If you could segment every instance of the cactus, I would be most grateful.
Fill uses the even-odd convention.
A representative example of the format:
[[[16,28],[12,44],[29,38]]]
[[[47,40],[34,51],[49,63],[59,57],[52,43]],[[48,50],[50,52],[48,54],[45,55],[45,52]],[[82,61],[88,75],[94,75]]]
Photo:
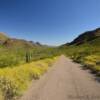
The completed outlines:
[[[28,62],[32,61],[33,56],[33,52],[29,51],[26,52],[26,56],[25,59],[26,57],[26,62]]]
[[[26,61],[27,63],[30,62],[30,53],[28,52],[26,52]]]

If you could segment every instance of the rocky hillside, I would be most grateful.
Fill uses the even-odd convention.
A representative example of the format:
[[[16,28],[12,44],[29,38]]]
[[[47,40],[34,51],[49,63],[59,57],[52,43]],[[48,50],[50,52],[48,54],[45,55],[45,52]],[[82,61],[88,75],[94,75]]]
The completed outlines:
[[[88,32],[83,33],[80,35],[70,43],[68,43],[71,45],[75,44],[78,45],[88,42],[93,41],[95,39],[99,38],[100,40],[100,28],[97,28],[97,29],[90,31],[86,31]],[[68,45],[68,44],[67,44],[67,45]]]
[[[10,38],[5,34],[6,33],[0,32],[0,33],[0,44],[2,44],[8,39]]]
[[[29,41],[22,39],[17,39],[8,37],[5,33],[0,33],[0,45],[1,45],[8,48],[16,48],[14,47],[19,48],[30,48],[42,46],[39,42],[34,43],[33,41]]]

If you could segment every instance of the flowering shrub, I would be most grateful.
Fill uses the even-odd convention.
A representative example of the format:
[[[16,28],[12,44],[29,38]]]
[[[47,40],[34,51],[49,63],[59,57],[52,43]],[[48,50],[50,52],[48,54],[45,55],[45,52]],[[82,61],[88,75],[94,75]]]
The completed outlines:
[[[50,64],[54,62],[53,61],[56,59],[54,58],[47,58],[47,59],[36,61],[22,65],[14,67],[8,67],[1,69],[0,70],[0,92],[1,90],[0,94],[1,93],[0,95],[5,98],[3,99],[6,100],[11,100],[15,98],[17,96],[22,95],[22,94],[27,88],[29,84],[32,80],[33,79],[39,79],[42,74],[46,72]]]

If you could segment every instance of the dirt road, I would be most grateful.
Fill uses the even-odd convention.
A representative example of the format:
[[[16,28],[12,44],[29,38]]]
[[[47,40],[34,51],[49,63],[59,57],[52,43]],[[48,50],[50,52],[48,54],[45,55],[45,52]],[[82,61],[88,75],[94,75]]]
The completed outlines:
[[[49,71],[44,75],[39,79],[41,80],[33,81],[33,82],[30,88],[24,95],[20,100],[100,100],[100,83],[96,81],[92,75],[86,71],[81,69],[80,65],[73,62],[69,59],[64,56],[61,56]]]

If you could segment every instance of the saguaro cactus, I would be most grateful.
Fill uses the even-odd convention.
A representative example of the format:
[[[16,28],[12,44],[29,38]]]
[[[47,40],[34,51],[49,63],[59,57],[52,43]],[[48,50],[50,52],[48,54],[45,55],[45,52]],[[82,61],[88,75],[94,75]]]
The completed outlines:
[[[30,62],[30,53],[28,52],[26,52],[26,62]]]

